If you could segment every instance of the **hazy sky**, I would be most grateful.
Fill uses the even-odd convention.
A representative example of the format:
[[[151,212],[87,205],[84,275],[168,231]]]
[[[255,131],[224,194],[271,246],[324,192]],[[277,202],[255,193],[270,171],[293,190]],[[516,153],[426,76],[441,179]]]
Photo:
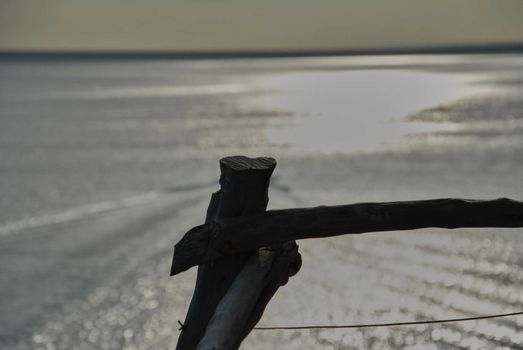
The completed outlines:
[[[81,49],[142,50],[235,50],[350,49],[380,47],[441,45],[459,43],[523,42],[523,0],[258,0],[0,0],[0,49]]]

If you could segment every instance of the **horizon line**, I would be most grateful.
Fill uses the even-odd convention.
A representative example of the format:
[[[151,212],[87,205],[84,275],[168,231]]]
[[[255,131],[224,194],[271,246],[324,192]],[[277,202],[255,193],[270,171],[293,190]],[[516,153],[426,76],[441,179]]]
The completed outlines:
[[[66,59],[85,59],[89,60],[106,59],[224,59],[259,58],[311,57],[344,56],[379,55],[426,54],[480,54],[513,53],[523,52],[523,42],[463,44],[391,47],[354,49],[307,49],[285,50],[278,49],[272,50],[133,50],[113,50],[99,49],[91,50],[79,49],[42,49],[0,50],[0,60],[11,60],[16,59],[20,60],[47,59],[53,60]]]

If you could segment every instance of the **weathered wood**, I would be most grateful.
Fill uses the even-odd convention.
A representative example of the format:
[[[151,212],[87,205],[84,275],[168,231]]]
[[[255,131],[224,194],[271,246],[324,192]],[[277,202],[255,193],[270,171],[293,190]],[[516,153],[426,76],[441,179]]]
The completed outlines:
[[[298,246],[295,241],[290,241],[282,244],[274,245],[268,248],[274,252],[275,256],[270,271],[265,277],[264,286],[252,311],[243,329],[243,333],[239,335],[237,342],[234,348],[236,350],[261,318],[267,305],[278,289],[283,286],[288,282],[289,277],[294,276],[300,270],[302,263],[301,256],[298,250]]]
[[[221,175],[220,180],[221,189],[212,195],[207,214],[206,222],[211,223],[218,219],[257,214],[265,212],[268,201],[268,188],[271,175],[276,165],[276,161],[271,158],[251,158],[240,156],[224,158],[220,160]],[[195,349],[205,332],[207,325],[220,301],[227,291],[249,256],[249,251],[238,254],[220,258],[209,263],[200,265],[198,269],[197,280],[193,296],[176,349],[181,350],[188,350]]]
[[[229,350],[234,348],[238,338],[243,332],[243,330],[257,302],[264,285],[265,276],[268,274],[275,256],[275,252],[263,250],[259,250],[252,253],[250,257],[217,307],[213,316],[208,325],[204,336],[198,346],[196,350]]]
[[[417,201],[374,203],[364,203],[329,207],[323,206],[314,208],[294,209],[268,211],[261,215],[221,220],[192,228],[175,246],[171,274],[176,274],[200,263],[207,262],[225,255],[249,251],[257,248],[293,240],[370,232],[405,230],[433,227],[453,229],[463,227],[523,227],[523,202],[501,198],[492,200],[440,199]]]
[[[227,292],[218,305],[212,318],[209,322],[204,336],[196,349],[200,350],[214,349],[219,350],[238,349],[241,343],[260,319],[268,303],[279,287],[286,284],[289,277],[297,273],[301,266],[301,258],[295,241],[282,244],[274,247],[258,249],[252,253],[244,267],[240,272]]]

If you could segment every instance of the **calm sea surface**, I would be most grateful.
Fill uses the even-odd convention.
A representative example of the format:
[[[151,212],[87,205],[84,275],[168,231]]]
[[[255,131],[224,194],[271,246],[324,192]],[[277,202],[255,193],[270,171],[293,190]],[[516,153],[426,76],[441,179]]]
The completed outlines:
[[[269,208],[446,197],[488,198],[507,197],[523,201],[523,55],[424,55],[222,60],[0,61],[0,349],[173,349],[178,335],[178,319],[183,321],[195,278],[195,269],[174,278],[167,277],[173,245],[188,228],[202,222],[211,192],[217,188],[219,158],[229,155],[272,156],[278,161],[270,192]],[[382,233],[299,242],[304,261],[303,269],[275,297],[259,324],[264,326],[388,322],[474,316],[523,310],[523,231],[514,229],[463,229],[451,231],[428,229],[398,233]],[[410,327],[300,331],[254,331],[244,343],[243,349],[523,349],[523,316],[474,322]]]

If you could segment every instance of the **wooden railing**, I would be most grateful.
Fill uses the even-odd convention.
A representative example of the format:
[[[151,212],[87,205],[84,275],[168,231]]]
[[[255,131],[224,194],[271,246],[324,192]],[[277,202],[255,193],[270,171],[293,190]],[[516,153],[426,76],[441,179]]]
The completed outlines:
[[[297,273],[301,266],[301,258],[295,240],[372,232],[406,230],[431,227],[437,227],[450,229],[464,227],[523,227],[523,202],[503,198],[492,200],[447,199],[377,203],[363,203],[337,206],[266,211],[269,181],[277,162],[271,158],[250,158],[242,156],[221,158],[220,190],[212,195],[207,214],[206,223],[189,230],[175,246],[171,271],[172,276],[198,265],[198,271],[195,289],[176,349],[180,350],[237,349],[262,316],[266,306],[279,287],[287,283],[289,277]]]

